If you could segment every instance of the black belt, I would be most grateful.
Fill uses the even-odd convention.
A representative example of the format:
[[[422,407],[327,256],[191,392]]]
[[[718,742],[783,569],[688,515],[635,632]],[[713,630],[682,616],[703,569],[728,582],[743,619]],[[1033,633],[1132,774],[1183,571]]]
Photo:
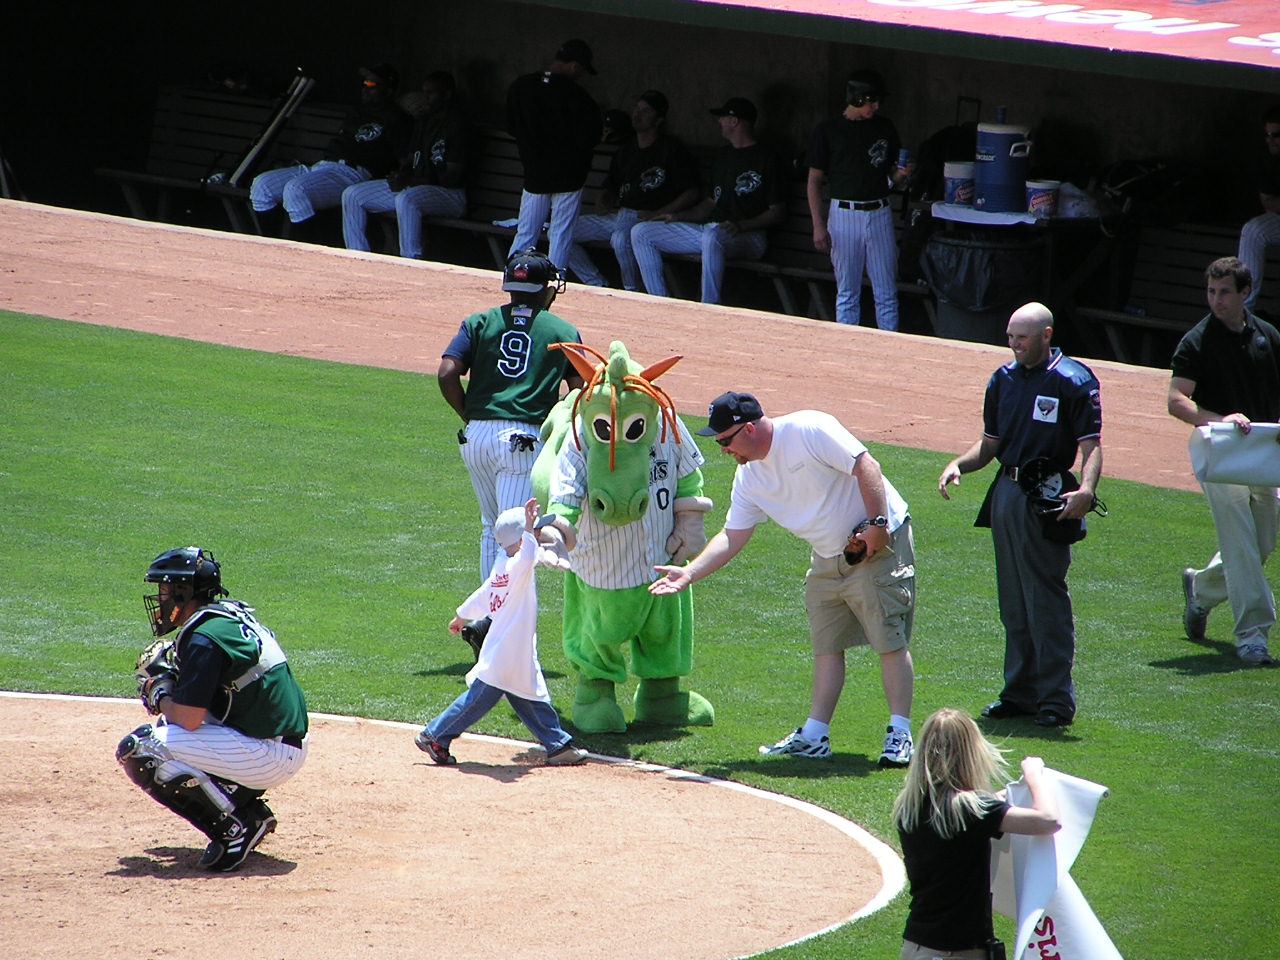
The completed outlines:
[[[296,748],[301,749],[304,737],[295,735],[281,737],[280,742],[286,745]]]
[[[871,211],[878,210],[889,205],[889,201],[886,197],[879,200],[861,202],[857,201],[837,200],[836,203],[839,209],[859,211]]]
[[[1019,469],[1017,466],[1009,465],[1002,465],[1000,469],[1001,474],[1017,482],[1019,478]]]

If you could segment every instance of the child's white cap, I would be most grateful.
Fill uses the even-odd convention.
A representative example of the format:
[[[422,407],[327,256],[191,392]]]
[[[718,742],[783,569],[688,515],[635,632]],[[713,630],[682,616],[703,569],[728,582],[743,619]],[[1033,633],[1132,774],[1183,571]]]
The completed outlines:
[[[523,507],[513,507],[502,512],[494,523],[494,536],[499,546],[504,549],[519,543],[524,532],[525,524],[525,511]]]

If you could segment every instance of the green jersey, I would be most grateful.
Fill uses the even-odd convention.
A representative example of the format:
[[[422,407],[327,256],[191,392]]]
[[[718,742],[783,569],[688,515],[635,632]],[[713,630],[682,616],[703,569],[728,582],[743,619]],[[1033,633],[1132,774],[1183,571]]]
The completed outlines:
[[[219,721],[252,737],[265,739],[280,736],[303,736],[308,730],[308,721],[305,697],[293,676],[274,634],[254,618],[252,609],[237,601],[222,601],[202,608],[183,628],[176,641],[180,676],[184,639],[196,633],[228,654],[229,662],[217,680],[217,691],[210,711]]]
[[[443,354],[457,358],[470,373],[465,396],[465,412],[468,420],[509,420],[540,425],[559,398],[560,384],[572,368],[564,352],[547,350],[550,344],[561,342],[581,343],[580,333],[570,324],[556,315],[533,306],[508,304],[467,318]]]

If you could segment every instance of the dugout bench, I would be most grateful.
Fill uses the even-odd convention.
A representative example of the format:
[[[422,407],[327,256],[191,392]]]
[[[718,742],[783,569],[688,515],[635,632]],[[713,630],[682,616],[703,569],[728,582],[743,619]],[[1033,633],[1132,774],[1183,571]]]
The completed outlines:
[[[1147,366],[1167,366],[1179,339],[1208,313],[1204,270],[1214,259],[1237,254],[1239,229],[1225,226],[1185,224],[1170,225],[1142,224],[1133,249],[1131,272],[1122,255],[1110,258],[1108,265],[1108,302],[1098,306],[1078,304],[1073,311],[1074,322],[1096,336],[1099,329],[1115,360]],[[1269,248],[1265,276],[1270,278],[1257,305],[1271,318],[1280,318],[1280,247]]]
[[[133,218],[172,223],[174,200],[183,194],[198,193],[218,197],[234,231],[255,233],[247,208],[248,186],[253,173],[294,162],[312,163],[322,158],[325,147],[339,129],[348,109],[337,105],[304,101],[282,128],[264,155],[239,187],[218,181],[232,172],[272,118],[279,100],[236,94],[216,89],[164,86],[158,92],[150,142],[143,171],[100,167],[94,174],[118,185]]]

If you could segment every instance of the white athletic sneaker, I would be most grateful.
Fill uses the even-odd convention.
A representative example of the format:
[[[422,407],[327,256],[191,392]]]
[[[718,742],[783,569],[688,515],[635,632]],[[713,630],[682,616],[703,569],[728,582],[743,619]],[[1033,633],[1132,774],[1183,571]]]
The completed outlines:
[[[913,741],[910,732],[897,730],[893,726],[888,726],[882,753],[878,762],[879,767],[884,768],[895,767],[899,768],[908,766],[913,754]]]
[[[831,757],[831,750],[829,737],[823,735],[816,743],[801,736],[801,729],[799,728],[772,746],[761,745],[758,752],[763,755],[777,755],[795,756],[816,759],[825,759]]]
[[[584,763],[588,757],[588,751],[575,745],[572,740],[556,750],[548,753],[546,762],[550,766],[569,766]]]
[[[1237,652],[1240,660],[1249,665],[1260,666],[1272,664],[1273,660],[1265,643],[1250,643],[1237,646]]]

